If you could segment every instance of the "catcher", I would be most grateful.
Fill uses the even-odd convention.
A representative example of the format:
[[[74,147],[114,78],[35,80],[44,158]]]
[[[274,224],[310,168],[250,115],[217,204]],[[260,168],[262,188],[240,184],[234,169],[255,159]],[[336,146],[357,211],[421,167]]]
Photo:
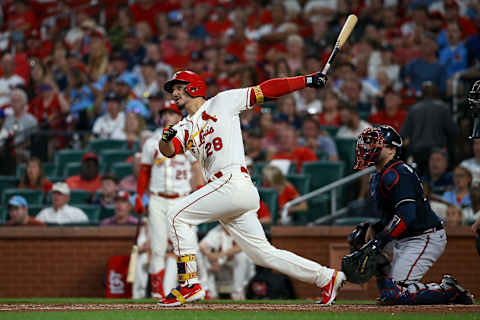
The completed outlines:
[[[402,145],[402,138],[392,127],[385,125],[366,129],[358,136],[356,147],[356,162],[354,168],[360,170],[374,165],[378,171],[372,176],[370,183],[370,195],[374,201],[376,210],[380,210],[382,218],[379,222],[372,225],[365,223],[358,226],[348,238],[352,252],[342,259],[342,268],[348,280],[354,283],[362,283],[368,281],[374,274],[377,279],[377,286],[380,293],[379,304],[394,305],[439,304],[455,303],[460,304],[473,304],[473,296],[466,290],[462,288],[452,276],[445,275],[440,284],[433,283],[425,284],[420,282],[424,275],[442,254],[446,245],[446,236],[442,221],[432,210],[428,200],[424,194],[421,182],[414,170],[399,158],[399,152]],[[392,256],[391,262],[382,252],[389,252]]]

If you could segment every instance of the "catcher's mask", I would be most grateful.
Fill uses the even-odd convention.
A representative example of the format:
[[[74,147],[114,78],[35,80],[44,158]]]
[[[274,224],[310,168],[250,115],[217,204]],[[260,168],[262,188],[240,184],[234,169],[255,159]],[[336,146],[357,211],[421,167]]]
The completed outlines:
[[[194,72],[190,71],[177,71],[173,76],[173,77],[164,84],[164,90],[170,93],[173,93],[173,85],[180,83],[186,85],[185,92],[192,97],[206,97],[206,84],[202,77]]]
[[[396,147],[398,153],[398,149],[402,147],[402,140],[399,134],[391,126],[384,125],[376,127],[364,129],[357,139],[355,154],[355,162],[354,169],[361,170],[371,166],[375,164],[379,158],[381,152],[385,145],[390,145]]]
[[[468,105],[473,114],[474,122],[472,135],[468,138],[472,139],[476,139],[480,138],[480,84],[480,80],[477,80],[472,87],[468,94],[467,99]]]

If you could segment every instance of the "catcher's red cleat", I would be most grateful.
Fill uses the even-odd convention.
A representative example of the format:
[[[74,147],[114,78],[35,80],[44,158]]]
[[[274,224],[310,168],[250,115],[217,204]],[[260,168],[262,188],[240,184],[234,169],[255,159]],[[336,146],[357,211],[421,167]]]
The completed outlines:
[[[317,304],[326,305],[326,306],[331,305],[334,301],[337,295],[338,291],[342,286],[346,280],[346,277],[344,273],[340,271],[335,271],[330,281],[326,286],[322,287],[322,300],[316,302]]]
[[[178,286],[171,291],[165,298],[158,302],[158,306],[168,307],[172,307],[179,306],[188,302],[193,302],[199,300],[205,299],[205,292],[199,284],[191,284],[193,285],[182,286]]]

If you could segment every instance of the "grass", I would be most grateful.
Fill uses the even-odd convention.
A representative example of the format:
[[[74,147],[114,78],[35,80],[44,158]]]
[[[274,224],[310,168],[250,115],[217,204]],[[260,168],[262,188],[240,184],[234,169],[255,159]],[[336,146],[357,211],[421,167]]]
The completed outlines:
[[[0,318],[4,320],[62,320],[66,319],[73,320],[149,320],[169,319],[182,320],[204,320],[217,319],[240,320],[282,320],[286,319],[305,320],[313,319],[318,320],[383,320],[385,319],[400,320],[469,320],[480,319],[479,314],[390,314],[372,313],[358,314],[354,313],[300,312],[262,312],[202,311],[99,311],[92,311],[88,312],[45,312],[11,313],[3,313]]]

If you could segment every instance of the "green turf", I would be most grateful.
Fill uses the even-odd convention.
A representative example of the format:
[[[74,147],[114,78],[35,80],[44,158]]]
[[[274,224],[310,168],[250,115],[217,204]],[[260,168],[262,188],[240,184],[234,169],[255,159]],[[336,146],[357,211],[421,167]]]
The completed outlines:
[[[310,312],[237,312],[216,311],[214,312],[206,311],[105,311],[92,311],[90,312],[44,312],[2,313],[0,317],[3,320],[41,320],[45,319],[52,320],[62,320],[66,319],[71,320],[134,320],[138,319],[145,320],[171,319],[180,320],[207,320],[214,319],[237,320],[279,320],[290,319],[301,320],[305,319],[326,320],[381,320],[385,319],[400,320],[460,320],[480,319],[480,315],[476,314],[391,314],[369,313],[360,314],[352,313]]]

